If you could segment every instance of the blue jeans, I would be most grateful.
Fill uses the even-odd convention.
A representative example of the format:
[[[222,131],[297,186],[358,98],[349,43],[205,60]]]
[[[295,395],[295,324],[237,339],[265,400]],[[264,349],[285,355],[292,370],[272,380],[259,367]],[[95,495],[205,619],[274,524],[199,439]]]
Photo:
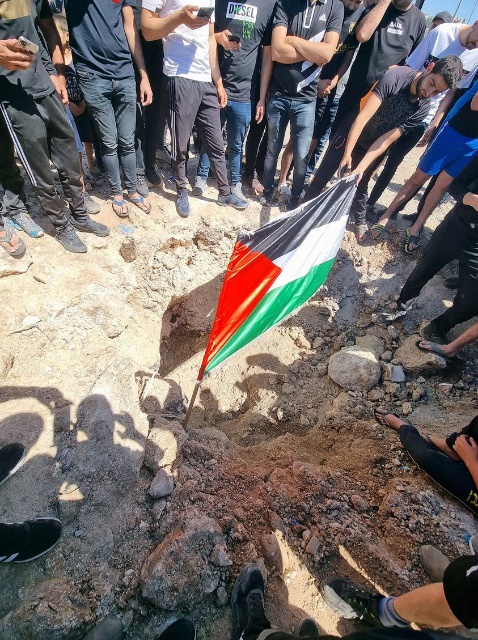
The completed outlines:
[[[233,186],[241,182],[242,151],[244,142],[251,119],[251,102],[228,101],[227,106],[221,110],[221,125],[227,120],[227,140],[229,169],[231,178],[231,183]],[[209,174],[210,164],[204,145],[202,144],[199,163],[197,171],[197,175],[203,178],[207,178]]]
[[[114,196],[122,194],[119,157],[123,169],[125,186],[129,194],[137,192],[136,177],[135,132],[136,120],[136,86],[134,77],[116,80],[101,78],[92,73],[78,70],[80,85],[96,130],[100,139],[102,160],[108,176],[111,191]]]
[[[267,153],[264,163],[264,173],[263,177],[264,193],[266,197],[272,195],[277,162],[283,143],[286,129],[289,122],[294,160],[294,172],[291,193],[293,198],[299,198],[303,188],[307,168],[308,156],[314,128],[315,114],[315,100],[308,102],[285,98],[279,95],[272,95],[269,99],[267,105],[268,139]]]

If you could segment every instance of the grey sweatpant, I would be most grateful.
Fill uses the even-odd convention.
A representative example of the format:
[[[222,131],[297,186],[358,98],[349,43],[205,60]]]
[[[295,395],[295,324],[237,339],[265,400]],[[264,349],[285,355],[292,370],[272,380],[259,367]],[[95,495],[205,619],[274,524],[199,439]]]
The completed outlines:
[[[81,185],[79,161],[74,135],[61,100],[56,92],[42,98],[34,99],[20,88],[3,106],[5,110],[7,128],[16,146],[20,160],[24,163],[27,174],[29,176],[41,205],[55,227],[65,227],[69,218],[69,212],[64,202],[57,193],[50,165],[50,158],[57,168],[65,196],[74,218],[80,223],[88,218]]]
[[[221,195],[230,195],[230,188],[228,182],[223,140],[221,130],[220,113],[217,92],[213,82],[202,82],[180,77],[168,77],[167,82],[170,104],[169,118],[172,143],[172,172],[178,190],[187,188],[186,164],[188,143],[195,122],[200,137],[206,148],[214,175]]]

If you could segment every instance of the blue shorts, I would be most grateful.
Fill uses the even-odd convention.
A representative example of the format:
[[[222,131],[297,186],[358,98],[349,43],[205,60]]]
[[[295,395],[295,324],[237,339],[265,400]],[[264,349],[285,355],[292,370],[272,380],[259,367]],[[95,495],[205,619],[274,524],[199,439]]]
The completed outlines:
[[[450,125],[445,125],[439,132],[428,149],[422,157],[418,165],[418,169],[430,176],[437,175],[443,170],[453,178],[456,178],[459,174],[468,164],[473,156],[478,153],[478,139],[470,138],[457,132]]]
[[[75,122],[74,118],[69,108],[65,106],[66,113],[72,127],[75,136],[75,140],[77,148],[79,154],[83,154],[84,152],[84,147],[79,135]]]

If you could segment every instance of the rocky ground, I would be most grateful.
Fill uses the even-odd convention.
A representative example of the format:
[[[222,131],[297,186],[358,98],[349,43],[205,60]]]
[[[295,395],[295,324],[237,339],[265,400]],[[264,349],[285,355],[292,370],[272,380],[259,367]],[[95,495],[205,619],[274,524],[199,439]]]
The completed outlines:
[[[124,223],[114,216],[104,189],[92,194],[103,206],[98,219],[112,227],[109,239],[86,236],[88,255],[68,255],[53,238],[45,218],[46,237],[28,241],[29,253],[21,262],[0,255],[1,325],[3,334],[0,349],[0,444],[19,440],[29,448],[24,466],[1,490],[0,521],[13,521],[52,514],[62,518],[65,534],[54,551],[33,564],[3,566],[0,587],[0,638],[7,640],[77,640],[109,613],[121,618],[128,640],[154,640],[165,622],[184,613],[197,621],[200,639],[221,640],[230,632],[229,598],[235,577],[246,562],[257,561],[268,575],[267,611],[276,625],[292,630],[305,612],[315,618],[323,631],[341,635],[353,626],[336,618],[320,596],[321,579],[338,572],[393,594],[427,583],[417,554],[420,543],[435,544],[452,557],[467,552],[466,537],[478,531],[474,517],[421,474],[404,453],[395,434],[377,425],[371,417],[372,407],[383,405],[410,417],[422,430],[443,435],[463,425],[476,413],[478,350],[470,345],[451,369],[439,358],[419,352],[415,346],[419,326],[451,303],[452,295],[443,285],[443,273],[427,286],[407,318],[388,329],[373,322],[374,314],[390,303],[417,259],[402,254],[403,231],[396,224],[381,243],[358,246],[348,230],[327,285],[289,321],[263,337],[211,376],[201,388],[187,431],[181,425],[211,325],[224,271],[239,227],[255,228],[279,212],[263,210],[256,200],[244,214],[216,207],[214,186],[202,200],[192,199],[193,215],[184,222],[175,214],[171,182],[152,195],[153,211],[149,217],[136,210]],[[418,153],[406,161],[383,201],[384,205],[415,166]],[[451,207],[448,202],[429,220],[432,229]],[[31,197],[32,214],[39,219],[39,207]]]

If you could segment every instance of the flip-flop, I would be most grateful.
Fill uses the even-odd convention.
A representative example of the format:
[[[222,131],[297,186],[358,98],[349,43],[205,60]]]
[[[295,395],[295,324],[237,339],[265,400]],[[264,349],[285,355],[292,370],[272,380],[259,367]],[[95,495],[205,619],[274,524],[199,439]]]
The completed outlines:
[[[15,233],[13,228],[9,225],[5,225],[4,230],[7,234],[4,236],[0,236],[0,245],[4,250],[7,254],[13,257],[22,257],[26,250],[26,246],[22,239]],[[14,234],[19,240],[19,244],[17,248],[13,248],[11,241]]]
[[[382,419],[386,426],[394,429],[385,417],[385,416],[390,415],[394,416],[400,420],[406,425],[413,426],[411,422],[408,419],[400,417],[399,415],[391,411],[383,414],[378,412],[376,407],[374,407],[372,412],[375,419],[377,423],[381,426],[383,426],[378,416]]]
[[[421,239],[420,235],[410,235],[410,228],[407,228],[406,233],[406,239],[404,245],[404,252],[408,254],[415,253],[413,252],[417,251],[421,244]],[[416,245],[414,249],[410,249],[410,244]]]
[[[143,196],[139,195],[139,197],[133,197],[129,195],[128,196],[128,200],[136,206],[143,212],[147,214],[149,214],[150,213],[152,209],[152,205],[149,203],[147,206],[145,203],[145,199]]]
[[[449,364],[450,364],[454,361],[454,357],[450,357],[443,353],[439,344],[423,339],[419,339],[416,342],[416,347],[422,351],[435,354],[442,358]],[[432,348],[425,348],[419,344],[423,342],[428,342]]]
[[[385,231],[386,229],[386,225],[377,222],[371,227],[370,232],[370,238],[375,241],[379,240]],[[374,235],[373,235],[374,230],[378,234]]]
[[[127,218],[129,215],[129,209],[125,212],[121,209],[127,204],[124,198],[123,198],[120,200],[113,199],[112,202],[112,207],[116,215],[121,218]]]

